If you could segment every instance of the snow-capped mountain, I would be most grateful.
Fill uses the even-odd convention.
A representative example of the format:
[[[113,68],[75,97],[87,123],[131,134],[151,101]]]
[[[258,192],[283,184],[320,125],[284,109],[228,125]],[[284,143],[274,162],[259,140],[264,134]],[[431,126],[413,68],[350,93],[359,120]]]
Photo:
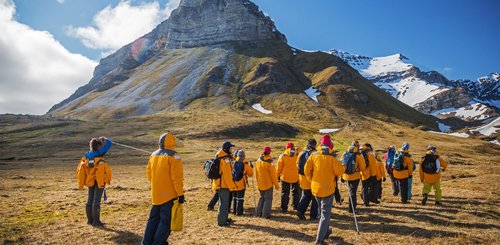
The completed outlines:
[[[473,81],[464,79],[462,80],[451,81],[436,71],[422,71],[421,68],[408,58],[401,54],[397,54],[384,57],[377,57],[373,58],[360,55],[354,55],[347,52],[332,49],[329,53],[335,54],[361,73],[365,77],[397,99],[409,105],[422,112],[434,115],[440,118],[457,117],[466,121],[475,121],[497,116],[500,108],[500,81],[500,74],[494,73],[488,76],[479,78]]]

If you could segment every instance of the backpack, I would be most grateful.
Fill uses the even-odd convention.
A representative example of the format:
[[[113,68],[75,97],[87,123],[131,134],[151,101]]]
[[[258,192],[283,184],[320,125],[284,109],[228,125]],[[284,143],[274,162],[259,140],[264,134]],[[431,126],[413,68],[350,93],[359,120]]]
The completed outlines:
[[[363,157],[365,161],[366,167],[369,167],[369,162],[368,157],[366,152],[362,152]]]
[[[243,162],[239,161],[236,161],[232,170],[232,175],[233,181],[239,181],[243,178],[244,174],[244,170],[245,166]]]
[[[220,169],[220,158],[216,157],[217,158],[210,159],[205,162],[205,167],[204,165],[205,170],[205,174],[208,179],[217,179],[221,178]]]
[[[394,160],[395,154],[396,153],[395,149],[392,148],[387,151],[386,167],[391,167]]]
[[[345,168],[345,169],[344,173],[348,174],[352,174],[356,172],[355,162],[356,154],[357,153],[354,153],[346,151],[343,156],[342,160],[342,164]]]
[[[440,157],[433,155],[428,154],[423,157],[422,166],[421,165],[423,173],[434,174],[437,172],[437,159]]]
[[[405,169],[407,169],[403,167],[404,165],[404,161],[405,153],[402,151],[398,151],[394,156],[394,157],[391,167],[392,165],[392,169],[400,171]]]
[[[305,175],[304,168],[307,161],[311,153],[311,150],[306,150],[302,152],[298,161],[298,173],[301,175]]]

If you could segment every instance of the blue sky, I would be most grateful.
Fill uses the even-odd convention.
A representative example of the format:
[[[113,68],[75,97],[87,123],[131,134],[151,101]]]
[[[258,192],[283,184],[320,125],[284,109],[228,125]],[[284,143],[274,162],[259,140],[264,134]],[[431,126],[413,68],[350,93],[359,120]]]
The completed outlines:
[[[473,79],[494,72],[500,72],[500,23],[498,19],[500,0],[409,0],[405,1],[391,0],[316,0],[312,1],[296,0],[253,0],[260,8],[274,19],[279,30],[287,36],[290,45],[305,50],[329,50],[334,48],[353,53],[374,57],[401,53],[425,68],[439,71],[450,79],[467,78]],[[24,99],[6,106],[6,102],[31,94],[17,95],[0,94],[0,113],[10,112],[43,114],[52,105],[69,96],[77,87],[87,83],[97,61],[127,43],[148,32],[168,16],[171,10],[177,6],[180,0],[0,0],[0,29],[6,30],[0,40],[0,51],[4,54],[0,59],[0,64],[10,64],[0,69],[0,90],[7,91],[14,89],[13,80],[27,88],[38,86],[47,90],[45,96],[50,99],[37,98],[43,105],[36,109]],[[60,57],[52,70],[37,71],[39,64],[47,65],[54,61],[53,57]],[[14,70],[35,71],[24,74],[17,73],[4,74]],[[56,70],[65,70],[64,76],[57,74]],[[52,84],[45,85],[48,76]],[[43,79],[35,74],[44,73]],[[61,88],[55,90],[50,87]]]

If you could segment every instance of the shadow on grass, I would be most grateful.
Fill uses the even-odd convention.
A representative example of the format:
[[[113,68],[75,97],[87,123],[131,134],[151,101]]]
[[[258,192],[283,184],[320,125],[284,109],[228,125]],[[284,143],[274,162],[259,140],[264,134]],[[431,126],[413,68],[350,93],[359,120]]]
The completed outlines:
[[[117,244],[140,244],[142,240],[143,237],[135,233],[129,231],[123,230],[119,230],[107,227],[100,227],[99,229],[109,232],[112,232],[116,234],[116,235],[111,238],[112,241]]]
[[[353,245],[353,243],[346,242],[343,238],[338,236],[333,236],[335,237],[331,237],[330,240],[331,240],[335,243],[333,244],[346,245]]]
[[[241,227],[245,229],[249,229],[262,232],[266,232],[278,237],[284,237],[291,238],[298,241],[307,242],[313,242],[315,238],[311,236],[301,232],[295,230],[291,230],[282,228],[277,228],[266,226],[257,225],[251,224],[237,224],[237,223],[232,226],[237,227]],[[274,220],[275,216],[273,216]]]

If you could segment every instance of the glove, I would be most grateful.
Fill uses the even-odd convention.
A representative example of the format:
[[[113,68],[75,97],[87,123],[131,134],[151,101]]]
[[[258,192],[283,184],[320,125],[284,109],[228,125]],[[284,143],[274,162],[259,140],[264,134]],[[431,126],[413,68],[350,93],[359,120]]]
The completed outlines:
[[[383,182],[387,181],[386,180],[386,177],[383,177]]]
[[[178,197],[178,201],[181,205],[182,204],[185,202],[185,198],[184,195],[182,195]]]

